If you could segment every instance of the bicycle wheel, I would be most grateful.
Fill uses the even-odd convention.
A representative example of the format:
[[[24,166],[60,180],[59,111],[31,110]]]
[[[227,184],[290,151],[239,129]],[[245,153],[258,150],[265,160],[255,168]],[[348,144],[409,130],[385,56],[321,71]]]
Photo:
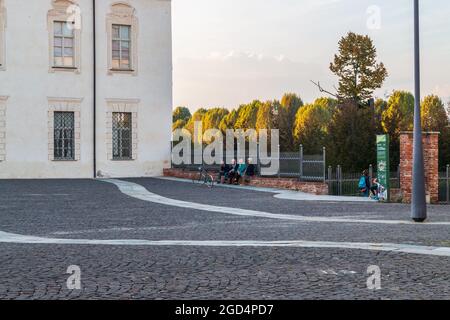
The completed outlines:
[[[210,188],[212,188],[214,185],[214,179],[212,175],[208,174],[206,174],[205,177],[205,184]]]

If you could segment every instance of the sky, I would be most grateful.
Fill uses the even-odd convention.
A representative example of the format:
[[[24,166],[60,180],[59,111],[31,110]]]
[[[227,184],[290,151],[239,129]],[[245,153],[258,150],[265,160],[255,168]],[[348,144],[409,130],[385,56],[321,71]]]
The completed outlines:
[[[350,31],[370,35],[377,49],[379,59],[388,69],[389,75],[382,88],[374,94],[378,97],[385,98],[395,89],[413,91],[413,0],[188,0],[172,0],[173,16],[174,106],[186,106],[193,110],[200,108],[222,107],[233,108],[256,99],[265,100],[280,99],[284,92],[298,93],[307,104],[324,95],[309,81],[320,81],[323,87],[333,92],[338,83],[337,79],[329,70],[329,65],[336,53],[339,39]],[[450,100],[450,0],[421,0],[421,42],[422,96],[434,93],[446,100]]]

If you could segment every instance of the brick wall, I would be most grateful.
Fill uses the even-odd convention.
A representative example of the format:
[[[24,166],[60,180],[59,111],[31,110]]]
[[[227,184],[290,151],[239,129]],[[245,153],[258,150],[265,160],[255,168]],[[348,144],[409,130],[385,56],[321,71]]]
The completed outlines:
[[[321,182],[301,182],[297,179],[291,178],[273,178],[253,177],[250,182],[245,184],[250,186],[263,187],[285,189],[299,191],[311,194],[320,195],[328,195],[328,184]],[[187,179],[193,179],[198,176],[198,172],[184,171],[181,169],[164,169],[164,176],[169,177],[173,177]]]
[[[424,132],[423,135],[424,157],[425,171],[425,178],[427,201],[438,204],[439,198],[438,190],[439,186],[438,149],[439,133],[433,132]],[[400,184],[403,202],[410,203],[412,195],[412,175],[413,153],[413,132],[403,132],[400,137]]]

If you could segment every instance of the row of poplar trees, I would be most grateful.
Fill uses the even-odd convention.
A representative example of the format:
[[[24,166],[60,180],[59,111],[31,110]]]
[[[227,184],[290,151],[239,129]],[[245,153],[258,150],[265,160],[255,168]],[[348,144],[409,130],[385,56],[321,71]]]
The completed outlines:
[[[282,151],[298,151],[301,143],[306,154],[320,154],[323,147],[327,147],[327,165],[335,166],[340,165],[347,171],[359,171],[376,162],[376,134],[389,134],[390,138],[391,167],[395,170],[399,163],[399,139],[401,131],[413,131],[414,96],[408,91],[395,91],[385,99],[372,99],[375,90],[381,88],[388,75],[387,70],[383,63],[377,61],[377,52],[372,40],[367,36],[355,34],[350,32],[339,41],[339,50],[329,68],[339,78],[339,84],[335,93],[327,91],[330,97],[323,97],[306,105],[298,94],[286,93],[281,100],[265,101],[256,100],[232,110],[224,108],[199,109],[193,114],[185,107],[175,108],[173,115],[173,129],[185,128],[193,133],[194,121],[202,121],[204,131],[215,127],[225,132],[226,129],[280,129],[280,145]],[[440,166],[443,170],[450,161],[450,131],[449,122],[450,104],[446,108],[442,100],[434,95],[428,95],[421,101],[423,130],[440,132]]]

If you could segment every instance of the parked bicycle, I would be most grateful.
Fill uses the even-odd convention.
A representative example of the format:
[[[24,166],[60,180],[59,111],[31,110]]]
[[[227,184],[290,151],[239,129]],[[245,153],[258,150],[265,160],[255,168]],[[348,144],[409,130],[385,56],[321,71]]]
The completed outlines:
[[[198,174],[193,178],[193,183],[195,184],[199,183],[205,185],[206,185],[210,188],[212,188],[214,185],[214,177],[206,170],[204,166],[200,166],[198,170]]]

